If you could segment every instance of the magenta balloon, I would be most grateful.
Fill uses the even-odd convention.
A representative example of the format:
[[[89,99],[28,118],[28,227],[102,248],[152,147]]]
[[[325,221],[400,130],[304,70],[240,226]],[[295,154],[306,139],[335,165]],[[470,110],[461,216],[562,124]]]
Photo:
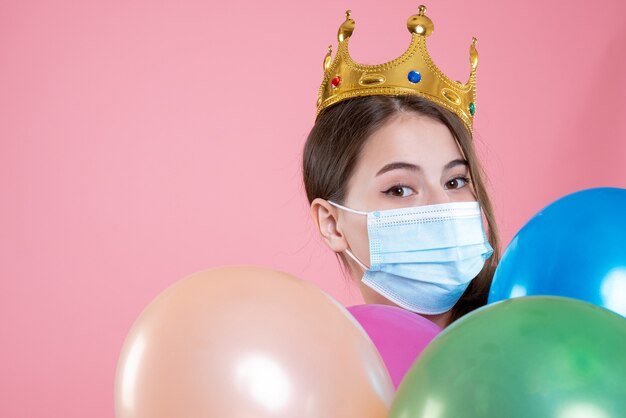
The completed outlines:
[[[348,307],[349,311],[362,326],[375,344],[388,370],[395,388],[397,388],[406,373],[423,350],[441,330],[436,324],[419,315],[397,307],[373,304],[367,304]]]

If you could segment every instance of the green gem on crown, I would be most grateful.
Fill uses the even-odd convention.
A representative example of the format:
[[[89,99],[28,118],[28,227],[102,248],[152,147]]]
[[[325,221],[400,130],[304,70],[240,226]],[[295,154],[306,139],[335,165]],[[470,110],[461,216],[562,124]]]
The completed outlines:
[[[476,107],[474,102],[471,102],[469,105],[469,111],[472,117],[473,116],[474,116],[476,111]]]

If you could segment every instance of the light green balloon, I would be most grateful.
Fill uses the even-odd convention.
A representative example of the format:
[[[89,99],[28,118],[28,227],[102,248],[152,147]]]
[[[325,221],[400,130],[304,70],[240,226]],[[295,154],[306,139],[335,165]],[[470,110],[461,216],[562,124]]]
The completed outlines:
[[[532,418],[550,417],[559,418],[626,418],[626,319],[612,312],[586,302],[560,297],[541,297],[537,296],[508,300],[484,307],[465,316],[450,326],[431,342],[411,368],[400,385],[389,414],[389,418],[461,418],[465,417]]]

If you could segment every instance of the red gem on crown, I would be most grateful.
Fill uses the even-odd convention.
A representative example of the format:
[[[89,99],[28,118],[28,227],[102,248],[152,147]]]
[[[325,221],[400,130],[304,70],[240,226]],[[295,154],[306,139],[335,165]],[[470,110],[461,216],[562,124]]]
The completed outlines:
[[[341,76],[339,75],[337,75],[332,79],[331,84],[333,88],[337,88],[341,83]]]

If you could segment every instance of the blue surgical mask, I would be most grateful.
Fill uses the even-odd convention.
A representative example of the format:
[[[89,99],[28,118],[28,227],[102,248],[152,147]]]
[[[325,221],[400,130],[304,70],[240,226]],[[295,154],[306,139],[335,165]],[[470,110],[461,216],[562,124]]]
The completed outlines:
[[[350,250],[346,250],[347,254],[364,269],[363,283],[394,303],[413,312],[432,315],[443,313],[451,309],[461,297],[471,281],[481,270],[493,251],[487,239],[478,202],[459,202],[368,212],[359,211],[328,201],[333,205],[348,212],[367,216],[370,257],[369,268],[354,256]]]

